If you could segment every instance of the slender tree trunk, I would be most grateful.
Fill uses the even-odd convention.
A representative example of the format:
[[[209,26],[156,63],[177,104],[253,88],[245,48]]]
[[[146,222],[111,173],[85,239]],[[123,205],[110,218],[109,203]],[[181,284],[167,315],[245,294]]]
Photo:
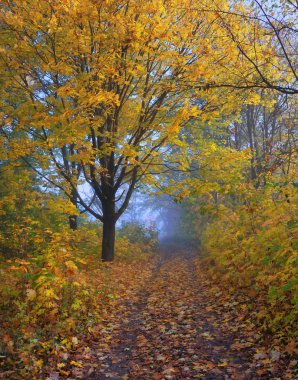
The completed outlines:
[[[70,215],[69,218],[69,225],[70,229],[75,230],[73,231],[77,230],[78,226],[78,219],[77,215]]]
[[[256,165],[256,154],[254,141],[253,128],[253,122],[254,124],[253,115],[253,109],[251,105],[246,106],[246,115],[247,129],[247,133],[248,135],[250,148],[252,153],[251,164],[251,178],[252,180],[256,180],[257,178]]]
[[[78,216],[76,215],[70,215],[69,218],[69,225],[70,229],[74,230],[74,231],[78,229]],[[73,190],[71,201],[73,205],[77,208],[77,197],[75,192]]]
[[[105,203],[104,201],[103,208],[103,227],[102,250],[102,261],[113,261],[115,252],[115,227],[116,223],[115,210],[115,202],[114,197],[109,197]]]

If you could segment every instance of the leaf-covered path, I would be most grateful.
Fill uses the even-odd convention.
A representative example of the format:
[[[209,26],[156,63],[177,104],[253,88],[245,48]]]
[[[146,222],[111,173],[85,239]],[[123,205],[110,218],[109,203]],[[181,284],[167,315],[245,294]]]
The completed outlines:
[[[281,359],[279,351],[273,348],[269,350],[256,343],[260,338],[252,324],[246,322],[240,304],[232,301],[223,303],[220,293],[210,296],[210,285],[196,266],[196,257],[188,253],[181,253],[174,254],[164,253],[160,259],[145,287],[133,298],[124,302],[119,312],[113,314],[102,330],[100,339],[93,341],[86,352],[79,354],[84,363],[84,368],[78,368],[75,378],[94,379],[185,379],[292,379],[291,374],[285,368],[285,363]]]

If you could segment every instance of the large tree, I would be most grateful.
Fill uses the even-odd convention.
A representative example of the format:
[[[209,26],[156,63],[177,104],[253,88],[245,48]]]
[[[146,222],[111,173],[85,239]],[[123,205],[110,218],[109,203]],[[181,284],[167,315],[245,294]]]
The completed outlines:
[[[2,133],[11,149],[10,157],[22,158],[44,178],[62,191],[81,212],[87,212],[103,223],[102,259],[110,261],[114,258],[115,224],[127,207],[136,184],[145,177],[157,172],[162,163],[160,156],[166,155],[166,144],[178,136],[180,128],[196,118],[203,119],[220,117],[233,108],[233,94],[227,91],[214,90],[212,94],[205,91],[217,80],[233,83],[248,77],[243,62],[239,61],[237,48],[232,48],[217,12],[202,12],[206,7],[228,9],[228,4],[224,1],[201,2],[189,0],[152,1],[88,0],[3,0],[0,6],[1,38],[0,63],[1,77],[1,103]],[[70,219],[75,229],[75,214]],[[194,91],[201,91],[201,95],[194,95]]]

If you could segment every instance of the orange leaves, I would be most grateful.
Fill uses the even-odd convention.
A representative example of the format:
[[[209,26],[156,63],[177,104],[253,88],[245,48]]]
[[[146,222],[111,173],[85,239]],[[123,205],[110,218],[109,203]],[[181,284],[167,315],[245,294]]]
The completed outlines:
[[[129,378],[167,379],[184,378],[224,377],[236,379],[240,379],[244,376],[256,377],[259,372],[272,377],[277,377],[283,373],[287,365],[279,347],[268,348],[259,344],[260,338],[255,332],[256,328],[247,318],[246,312],[242,310],[240,302],[229,299],[206,277],[200,261],[188,256],[185,252],[178,255],[170,250],[167,255],[163,256],[140,291],[126,297],[112,312],[105,321],[94,345],[86,352],[82,349],[76,353],[74,360],[79,361],[85,358],[81,376],[91,370],[94,377]],[[265,351],[265,355],[259,358],[258,354]],[[286,370],[289,380],[291,371]],[[197,273],[193,268],[197,265]],[[213,337],[206,341],[206,337]],[[255,353],[256,358],[252,359]]]
[[[69,275],[74,275],[76,272],[77,274],[78,268],[74,262],[70,260],[69,260],[65,262],[66,269],[66,273]]]
[[[49,368],[49,374],[67,376],[77,374],[83,369],[83,358],[70,358],[69,352],[79,350],[87,343],[83,341],[87,335],[96,334],[99,320],[105,316],[111,315],[111,308],[118,304],[120,300],[139,285],[144,268],[144,261],[148,259],[148,255],[142,252],[141,244],[134,245],[123,238],[119,241],[120,253],[120,261],[112,266],[100,264],[98,260],[99,245],[97,225],[87,227],[82,227],[80,232],[72,233],[67,229],[62,230],[58,233],[49,228],[45,231],[47,242],[43,242],[38,254],[28,256],[27,260],[17,259],[1,263],[1,271],[2,281],[0,285],[0,293],[2,301],[0,319],[5,321],[4,326],[5,330],[14,331],[11,335],[2,335],[5,331],[0,328],[4,351],[13,353],[14,359],[8,362],[6,357],[0,357],[1,366],[4,360],[6,366],[15,368],[15,364],[18,360],[22,378],[38,378],[38,374],[46,368],[47,364],[41,362],[45,357],[50,359],[51,367],[57,360],[57,366]],[[22,336],[22,343],[14,344],[18,336]]]
[[[77,362],[72,360],[70,363],[70,365],[72,365],[76,367],[82,368],[83,367],[82,363]]]
[[[150,173],[148,162],[156,169],[157,159],[163,156],[162,147],[169,141],[184,149],[187,144],[178,140],[182,124],[187,124],[190,119],[212,122],[232,113],[238,105],[233,94],[218,91],[198,96],[206,101],[203,113],[193,102],[198,80],[205,86],[217,79],[225,80],[233,78],[233,66],[226,69],[225,65],[215,65],[223,55],[228,63],[238,57],[238,51],[222,40],[222,28],[216,20],[213,9],[228,7],[228,1],[209,1],[195,6],[188,0],[166,2],[156,1],[142,4],[137,0],[131,1],[124,6],[119,0],[104,1],[99,8],[96,2],[79,0],[48,3],[43,0],[37,4],[17,0],[12,3],[6,0],[6,8],[0,16],[7,27],[2,46],[10,46],[5,52],[8,68],[0,67],[1,73],[5,73],[3,97],[9,95],[12,82],[16,89],[7,101],[6,117],[8,130],[12,123],[14,132],[29,131],[34,137],[26,140],[26,132],[22,137],[23,144],[16,146],[16,137],[12,134],[9,139],[12,155],[34,155],[38,167],[43,162],[43,168],[54,169],[53,161],[60,162],[60,149],[71,146],[70,152],[63,159],[75,164],[84,165],[85,181],[91,183],[88,167],[94,164],[97,179],[109,165],[103,164],[110,155],[119,156],[119,161],[124,169],[128,163],[123,158],[127,152],[137,151],[138,159],[128,152],[132,164]],[[67,164],[56,170],[56,185],[61,185],[59,181],[70,182],[75,179],[67,180]],[[96,136],[91,137],[92,128]],[[150,175],[143,178],[151,180]]]
[[[215,263],[215,268],[209,270],[218,277],[220,272],[221,279],[230,293],[235,293],[236,289],[249,297],[254,305],[256,300],[261,301],[256,303],[255,312],[255,317],[264,330],[268,330],[285,336],[295,334],[295,317],[297,310],[297,266],[291,264],[297,261],[297,256],[293,249],[293,244],[291,234],[291,229],[295,230],[295,224],[296,204],[288,203],[283,195],[284,191],[294,199],[296,199],[295,190],[292,184],[278,186],[269,184],[263,189],[244,188],[241,190],[243,199],[249,206],[238,205],[233,211],[232,207],[223,208],[218,218],[210,224],[204,234],[204,245],[206,250]],[[252,287],[251,291],[246,287]]]

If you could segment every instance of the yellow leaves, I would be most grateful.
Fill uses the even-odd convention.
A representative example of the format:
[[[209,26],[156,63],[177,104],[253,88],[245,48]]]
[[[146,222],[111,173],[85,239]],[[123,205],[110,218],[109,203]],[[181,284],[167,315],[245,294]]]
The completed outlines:
[[[18,34],[11,32],[16,46],[9,44],[11,57],[8,61],[12,70],[2,70],[8,77],[2,87],[9,89],[15,77],[13,73],[17,72],[19,77],[28,72],[29,88],[17,85],[18,93],[27,100],[20,101],[17,107],[11,107],[7,113],[11,120],[21,120],[15,127],[16,133],[30,125],[34,134],[41,135],[41,139],[31,139],[19,145],[13,137],[10,142],[12,158],[34,154],[36,159],[42,160],[44,169],[56,167],[50,163],[53,152],[58,152],[66,145],[72,145],[75,151],[67,157],[71,163],[95,166],[97,179],[106,173],[102,158],[111,155],[124,155],[123,165],[140,165],[141,157],[146,157],[146,162],[141,168],[149,173],[143,178],[152,183],[153,179],[147,164],[152,157],[152,167],[157,170],[161,163],[162,149],[167,140],[186,152],[187,141],[179,138],[182,127],[195,120],[212,123],[235,110],[236,104],[235,95],[216,89],[196,98],[195,91],[201,81],[206,87],[215,80],[227,80],[234,76],[230,59],[238,56],[222,37],[222,28],[212,11],[218,7],[227,8],[228,2],[197,4],[194,8],[191,2],[186,0],[165,2],[159,0],[140,5],[140,1],[131,1],[124,7],[117,1],[103,1],[99,8],[96,2],[79,0],[48,3],[26,3],[27,12],[22,12],[24,6],[20,0],[7,6],[15,11],[7,13],[8,20],[14,14],[24,21],[17,22]],[[68,189],[65,173],[59,167],[49,180]],[[128,146],[129,139],[140,134],[137,147]],[[91,130],[95,131],[98,148],[92,148]],[[24,38],[23,24],[26,30],[26,35],[39,37],[33,45],[30,38]],[[221,172],[222,166],[214,159],[214,169]],[[154,141],[161,141],[160,147],[151,150]],[[195,105],[197,100],[202,100],[204,110]],[[72,209],[66,205],[63,212],[69,215]],[[211,12],[201,12],[201,7],[207,7]],[[67,268],[69,274],[75,273],[74,268]],[[44,130],[48,131],[48,137],[44,139]],[[20,70],[19,61],[25,62]],[[40,33],[42,29],[49,33]],[[28,93],[34,95],[32,100]],[[37,29],[36,20],[40,23]]]
[[[72,360],[70,363],[70,365],[72,365],[76,367],[83,368],[83,364],[79,362]]]
[[[287,203],[283,197],[277,198],[275,193],[282,192],[282,184],[280,190],[276,185],[272,187],[254,189],[249,186],[241,190],[238,196],[243,198],[243,202],[249,203],[249,207],[240,205],[226,207],[217,214],[218,218],[214,220],[207,228],[203,236],[204,246],[216,264],[216,278],[219,273],[225,272],[225,281],[228,285],[231,293],[244,289],[254,283],[255,291],[249,294],[253,297],[260,298],[260,302],[256,308],[258,320],[279,331],[284,327],[290,333],[295,330],[293,318],[295,312],[297,295],[297,283],[295,279],[297,275],[297,266],[291,264],[297,261],[297,254],[293,251],[292,240],[289,236],[292,224],[293,212],[297,209],[296,205]],[[244,294],[248,294],[247,289]]]
[[[74,275],[78,270],[78,268],[74,262],[70,260],[69,260],[65,262],[66,269],[67,269],[66,273],[70,275]]]
[[[71,341],[72,339],[72,343],[74,346],[78,345],[79,342],[77,337],[72,337]]]
[[[251,93],[253,94],[251,94],[247,103],[248,104],[253,105],[257,105],[262,103],[262,98],[260,94],[253,92]]]
[[[228,362],[223,362],[216,365],[219,367],[224,367],[228,366]]]
[[[73,85],[69,84],[68,85],[62,86],[58,89],[57,90],[57,94],[63,98],[68,97],[75,97],[79,95],[79,90],[74,87]]]
[[[209,142],[208,149],[208,153],[211,155],[216,151],[218,150],[218,147],[215,143],[211,142],[210,144]]]
[[[36,284],[40,286],[47,283],[48,281],[48,277],[45,275],[42,275],[38,276],[38,277],[36,281]]]
[[[26,293],[28,300],[30,300],[30,301],[35,299],[36,297],[36,291],[33,289],[28,289],[27,288]]]
[[[133,165],[139,165],[138,156],[139,158],[140,153],[136,148],[136,147],[130,145],[125,145],[122,151],[122,154],[127,158],[129,163]]]
[[[77,215],[78,211],[77,209],[69,199],[63,199],[59,197],[60,198],[57,198],[49,199],[47,203],[47,207],[49,207],[53,213],[60,213],[66,215]]]
[[[112,304],[119,302],[128,291],[134,292],[140,281],[142,272],[146,267],[146,279],[150,274],[148,259],[148,255],[143,252],[145,248],[141,245],[132,244],[122,238],[118,243],[120,248],[125,248],[131,255],[128,261],[128,252],[123,252],[121,260],[112,267],[107,268],[98,262],[98,225],[86,225],[74,234],[66,228],[58,233],[49,226],[47,232],[43,234],[48,241],[39,245],[37,254],[33,257],[29,254],[28,259],[19,261],[16,275],[10,268],[12,262],[8,262],[6,267],[1,267],[1,274],[0,295],[5,297],[4,302],[13,302],[14,308],[5,311],[9,327],[18,336],[22,336],[22,345],[17,347],[13,346],[14,337],[6,336],[4,344],[6,352],[14,352],[15,360],[20,360],[19,353],[31,350],[29,358],[23,356],[23,365],[30,370],[32,375],[32,367],[38,374],[41,367],[41,359],[50,356],[57,371],[61,375],[70,376],[69,367],[82,368],[84,363],[79,360],[70,360],[67,351],[73,351],[82,344],[79,338],[83,332],[93,334],[98,327],[98,317],[109,314]],[[26,274],[20,273],[22,266],[28,267]],[[5,290],[9,285],[12,289],[9,294]],[[81,271],[81,265],[88,266]]]
[[[58,300],[59,300],[59,298],[56,294],[54,289],[50,288],[51,289],[46,289],[41,292],[41,296],[43,296],[47,298]]]
[[[53,32],[57,31],[58,26],[59,22],[55,13],[53,13],[48,25],[48,33],[55,33]]]
[[[76,262],[80,263],[81,264],[86,265],[87,264],[87,260],[83,258],[78,258],[80,257],[76,258]]]
[[[77,311],[75,310],[80,310],[82,307],[82,301],[78,299],[74,299],[74,301],[71,306],[71,309]]]
[[[25,273],[29,272],[28,271],[28,264],[29,266],[30,262],[24,260],[18,259],[17,259],[13,261],[15,262],[14,263],[18,265],[13,265],[9,268],[14,271],[19,271]]]
[[[80,103],[82,107],[95,107],[101,104],[105,104],[106,106],[110,106],[115,107],[119,106],[119,96],[116,92],[110,91],[100,90],[94,93],[90,92],[88,92],[84,89],[81,89],[78,94],[79,100],[80,98]]]
[[[180,130],[180,124],[178,123],[173,123],[172,125],[171,123],[167,129],[170,136],[170,138],[175,136],[175,138],[178,134]]]

